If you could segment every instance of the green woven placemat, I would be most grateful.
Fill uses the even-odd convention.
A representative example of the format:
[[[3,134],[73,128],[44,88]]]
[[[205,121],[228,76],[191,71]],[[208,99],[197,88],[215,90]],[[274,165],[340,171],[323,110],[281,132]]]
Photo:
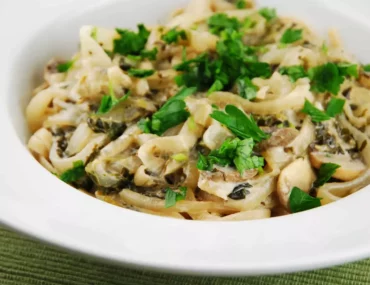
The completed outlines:
[[[40,285],[48,284],[85,285],[190,285],[269,285],[301,285],[308,284],[312,285],[323,284],[327,285],[336,284],[370,284],[370,260],[324,270],[296,274],[260,277],[232,278],[219,278],[178,276],[127,269],[117,266],[108,265],[101,262],[93,261],[51,247],[30,239],[8,230],[0,228],[0,285],[15,284]]]

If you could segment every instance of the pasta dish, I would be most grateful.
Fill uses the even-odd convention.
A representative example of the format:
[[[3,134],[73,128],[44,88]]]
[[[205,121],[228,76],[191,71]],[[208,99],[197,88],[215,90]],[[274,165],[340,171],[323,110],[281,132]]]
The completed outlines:
[[[321,39],[303,23],[297,19],[280,17],[274,8],[258,7],[250,0],[191,0],[187,7],[174,11],[165,25],[138,25],[136,30],[83,26],[80,30],[79,51],[69,60],[51,59],[44,68],[44,83],[35,89],[25,113],[32,136],[28,143],[28,148],[40,164],[58,178],[79,190],[108,203],[141,212],[181,219],[221,221],[235,221],[267,218],[305,211],[336,201],[361,189],[370,183],[370,65],[363,65],[345,51],[336,32],[331,29],[327,40]]]

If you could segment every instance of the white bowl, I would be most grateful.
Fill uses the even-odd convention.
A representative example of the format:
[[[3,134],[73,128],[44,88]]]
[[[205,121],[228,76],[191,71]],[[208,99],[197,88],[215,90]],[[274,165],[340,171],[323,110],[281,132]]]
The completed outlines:
[[[81,253],[126,265],[180,273],[218,275],[250,275],[280,273],[319,268],[370,257],[370,220],[367,216],[370,194],[369,187],[338,202],[313,210],[290,216],[257,221],[237,222],[218,222],[184,221],[148,215],[116,207],[85,195],[60,181],[45,170],[32,157],[25,146],[28,134],[23,113],[33,87],[40,82],[43,65],[53,56],[69,57],[77,50],[79,26],[86,24],[108,26],[133,27],[139,22],[156,22],[175,8],[185,4],[187,0],[122,0],[115,2],[102,1],[98,4],[90,4],[86,1],[66,2],[63,7],[68,13],[51,22],[45,19],[32,22],[19,21],[15,14],[9,13],[0,19],[3,28],[14,27],[8,31],[1,31],[5,40],[0,48],[3,57],[1,64],[0,105],[1,139],[0,220],[6,225],[44,241]],[[339,29],[348,48],[362,61],[370,60],[367,50],[370,45],[370,24],[367,18],[342,2],[332,1],[260,0],[259,4],[263,6],[276,6],[280,15],[292,15],[307,21],[315,30],[323,32],[333,26]],[[40,19],[47,10],[43,10],[41,1],[33,1],[37,7],[28,4],[27,12]],[[370,8],[370,2],[358,1],[365,7]]]

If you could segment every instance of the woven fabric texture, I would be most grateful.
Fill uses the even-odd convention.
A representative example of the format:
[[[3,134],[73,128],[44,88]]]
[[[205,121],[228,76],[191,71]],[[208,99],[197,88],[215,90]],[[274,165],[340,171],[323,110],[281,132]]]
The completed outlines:
[[[66,285],[243,285],[302,285],[306,284],[313,285],[325,284],[326,285],[337,284],[353,285],[370,284],[370,260],[363,261],[329,269],[310,272],[272,276],[235,278],[221,278],[180,276],[128,269],[122,267],[109,265],[97,261],[93,261],[63,251],[22,236],[9,230],[0,228],[0,285],[6,285],[10,284],[43,285],[55,284]]]

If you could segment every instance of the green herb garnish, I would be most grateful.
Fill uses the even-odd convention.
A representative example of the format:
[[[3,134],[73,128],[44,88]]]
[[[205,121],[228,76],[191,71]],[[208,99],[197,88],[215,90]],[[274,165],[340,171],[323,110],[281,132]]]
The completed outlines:
[[[357,79],[359,76],[358,66],[357,64],[345,63],[338,63],[337,65],[339,72],[340,75],[343,76],[353,77]]]
[[[255,121],[252,116],[248,116],[242,111],[233,105],[226,105],[225,112],[214,110],[210,116],[214,119],[218,121],[225,126],[238,137],[242,139],[252,138],[254,141],[259,142],[269,137],[269,135],[264,132],[260,129]]]
[[[304,107],[302,111],[304,113],[311,116],[311,120],[314,122],[320,122],[325,121],[331,119],[331,117],[323,111],[322,111],[318,109],[310,102],[306,99],[304,105]]]
[[[132,68],[128,70],[128,74],[134,77],[141,78],[149,77],[155,73],[155,70],[147,69],[134,69]]]
[[[253,100],[256,98],[258,89],[247,76],[243,78],[239,78],[236,83],[237,83],[237,86],[238,94],[242,97],[249,100]]]
[[[187,35],[185,31],[183,30],[177,30],[177,28],[174,28],[172,29],[162,36],[162,40],[166,42],[168,44],[176,43],[181,39],[183,40],[187,40]]]
[[[84,163],[82,160],[78,160],[78,161],[73,162],[73,168],[70,169],[64,172],[60,175],[60,179],[65,182],[68,183],[75,182],[81,178],[85,175],[85,170]]]
[[[169,208],[175,206],[177,201],[185,200],[187,191],[187,188],[185,187],[179,187],[179,191],[177,192],[176,190],[176,192],[169,188],[166,189],[165,200],[165,208]]]
[[[276,18],[277,16],[276,9],[269,8],[265,7],[266,8],[263,8],[259,10],[259,14],[264,17],[267,21],[268,22],[269,22]]]
[[[289,44],[293,43],[302,39],[302,34],[303,30],[301,29],[287,29],[282,36],[280,40],[280,43],[283,44]]]
[[[247,6],[246,0],[237,0],[235,4],[237,9],[245,9]]]
[[[233,30],[237,31],[242,27],[242,23],[235,17],[229,17],[225,14],[223,13],[219,13],[212,16],[208,19],[208,25],[211,33],[218,35],[220,35],[222,31],[229,30]]]
[[[185,98],[195,93],[197,88],[182,88],[175,96],[171,98],[155,113],[153,115],[151,119],[148,118],[140,120],[138,124],[139,128],[145,133],[153,133],[158,135],[162,135],[165,131],[186,121],[190,114],[186,109],[186,105],[184,101]]]
[[[151,49],[153,50],[142,50],[140,53],[140,55],[142,59],[146,58],[150,60],[156,60],[156,55],[157,57],[158,49],[156,48]]]
[[[143,24],[138,24],[138,32],[136,33],[132,31],[121,29],[115,29],[120,36],[120,38],[114,40],[114,47],[113,52],[123,55],[140,55],[141,51],[144,50],[146,43],[150,33]]]
[[[73,60],[68,61],[63,63],[58,64],[57,67],[58,72],[62,73],[66,72],[71,68],[73,67],[75,61]]]
[[[222,144],[220,148],[216,150],[212,150],[208,156],[206,156],[199,154],[197,165],[198,169],[206,171],[212,171],[215,164],[222,166],[235,166],[241,175],[247,170],[252,169],[261,169],[264,165],[264,158],[253,155],[253,149],[255,144],[252,138],[241,140],[238,138],[233,139],[229,138]]]
[[[315,187],[319,187],[323,185],[330,180],[338,168],[340,168],[340,165],[335,164],[331,163],[326,163],[321,165],[319,170],[318,173],[318,177],[314,184]]]
[[[337,115],[341,114],[343,110],[345,104],[345,100],[344,99],[332,98],[331,99],[328,104],[326,112],[326,114],[330,116],[330,117],[334,117]]]
[[[309,69],[308,74],[311,81],[311,90],[318,93],[329,92],[335,95],[337,95],[340,89],[341,84],[344,82],[344,77],[340,73],[337,65],[332,63],[328,63],[323,65]]]
[[[97,27],[93,27],[91,32],[91,36],[96,42],[97,38],[97,34],[98,28]]]
[[[281,75],[285,75],[289,76],[289,77],[292,82],[296,82],[297,80],[301,78],[308,77],[307,73],[303,66],[286,66],[288,67],[283,67],[279,68],[279,73],[283,74]]]
[[[370,64],[365,65],[363,66],[363,70],[366,72],[370,72]]]
[[[97,113],[98,114],[103,114],[108,112],[115,106],[121,102],[126,101],[129,96],[131,92],[129,92],[121,98],[117,99],[114,92],[113,87],[111,83],[109,83],[109,94],[103,96],[99,107]]]
[[[289,198],[289,206],[292,213],[295,213],[304,211],[312,209],[321,206],[321,199],[313,197],[308,194],[297,187],[294,187],[291,192]]]

